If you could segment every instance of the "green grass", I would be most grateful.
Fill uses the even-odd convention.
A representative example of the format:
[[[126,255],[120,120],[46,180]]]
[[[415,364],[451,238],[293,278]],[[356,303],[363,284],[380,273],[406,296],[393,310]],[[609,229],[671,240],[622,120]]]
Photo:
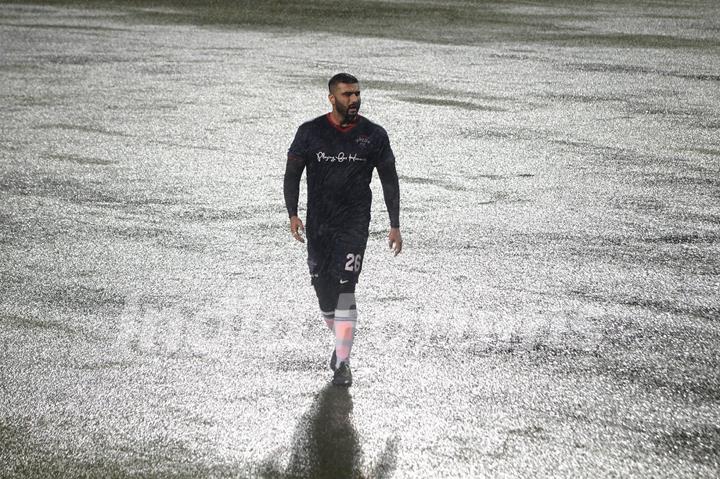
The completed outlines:
[[[601,20],[607,23],[617,16],[643,18],[646,4],[659,15],[672,18],[680,14],[676,5],[666,2],[636,2],[631,5],[618,1],[584,2],[583,8],[577,8],[577,3],[568,1],[526,2],[522,1],[506,2],[479,1],[475,2],[403,2],[368,0],[341,2],[330,0],[275,0],[271,1],[241,0],[232,1],[166,0],[145,1],[141,0],[40,1],[30,0],[35,4],[121,9],[136,21],[163,24],[193,24],[287,31],[306,31],[402,39],[435,43],[472,44],[514,41],[557,44],[569,46],[590,46],[628,48],[710,48],[720,45],[714,31],[709,29],[703,38],[689,38],[665,34],[590,31],[583,26]],[[696,0],[681,10],[684,16],[692,15],[686,22],[702,21],[706,11],[713,8],[712,4],[702,0]]]

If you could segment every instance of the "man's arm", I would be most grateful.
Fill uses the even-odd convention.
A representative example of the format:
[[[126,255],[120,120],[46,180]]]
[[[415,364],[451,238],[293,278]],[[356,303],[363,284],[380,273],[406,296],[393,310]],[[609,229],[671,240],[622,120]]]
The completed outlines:
[[[290,227],[291,233],[297,241],[304,242],[301,232],[305,230],[302,222],[297,215],[298,207],[300,184],[303,171],[305,167],[305,160],[292,155],[288,155],[284,180],[284,197],[286,206],[290,219]]]
[[[399,181],[394,161],[386,161],[378,165],[377,169],[383,190],[384,199],[389,215],[391,228],[388,237],[389,244],[396,256],[402,251],[402,238],[400,232],[399,216],[400,204],[400,200]]]

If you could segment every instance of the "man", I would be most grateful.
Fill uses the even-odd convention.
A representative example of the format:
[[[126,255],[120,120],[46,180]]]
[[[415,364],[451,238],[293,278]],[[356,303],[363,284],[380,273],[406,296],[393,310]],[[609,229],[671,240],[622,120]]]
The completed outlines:
[[[290,232],[297,241],[304,242],[303,233],[307,236],[308,262],[312,284],[316,292],[322,314],[328,327],[335,334],[335,347],[329,365],[334,372],[333,385],[348,386],[353,384],[349,361],[357,319],[355,289],[362,266],[367,241],[372,197],[370,186],[373,169],[377,169],[390,219],[389,244],[395,255],[401,253],[402,241],[399,226],[399,187],[394,157],[386,131],[358,114],[361,102],[359,83],[354,76],[340,72],[331,78],[328,84],[332,111],[301,125],[289,150],[284,181],[284,196],[290,220]],[[304,168],[307,168],[307,229],[297,214],[300,181]]]

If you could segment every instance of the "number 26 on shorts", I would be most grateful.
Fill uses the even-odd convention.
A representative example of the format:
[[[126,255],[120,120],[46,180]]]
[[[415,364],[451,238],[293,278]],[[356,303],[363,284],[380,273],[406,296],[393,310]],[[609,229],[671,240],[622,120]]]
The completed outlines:
[[[361,267],[362,256],[359,254],[348,253],[346,257],[347,261],[345,264],[345,271],[358,272]]]

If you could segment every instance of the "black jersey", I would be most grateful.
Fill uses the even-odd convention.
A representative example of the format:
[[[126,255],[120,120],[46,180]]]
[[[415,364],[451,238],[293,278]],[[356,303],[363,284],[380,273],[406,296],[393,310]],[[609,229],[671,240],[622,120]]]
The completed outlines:
[[[307,167],[307,219],[308,235],[320,228],[340,229],[349,228],[367,232],[369,222],[372,197],[370,186],[373,169],[377,168],[381,180],[392,227],[399,227],[399,189],[394,157],[386,131],[380,126],[362,117],[346,128],[335,125],[327,114],[305,123],[299,127],[294,140],[288,151],[288,160],[285,178],[285,200],[290,217],[297,214],[299,183],[303,169]]]

